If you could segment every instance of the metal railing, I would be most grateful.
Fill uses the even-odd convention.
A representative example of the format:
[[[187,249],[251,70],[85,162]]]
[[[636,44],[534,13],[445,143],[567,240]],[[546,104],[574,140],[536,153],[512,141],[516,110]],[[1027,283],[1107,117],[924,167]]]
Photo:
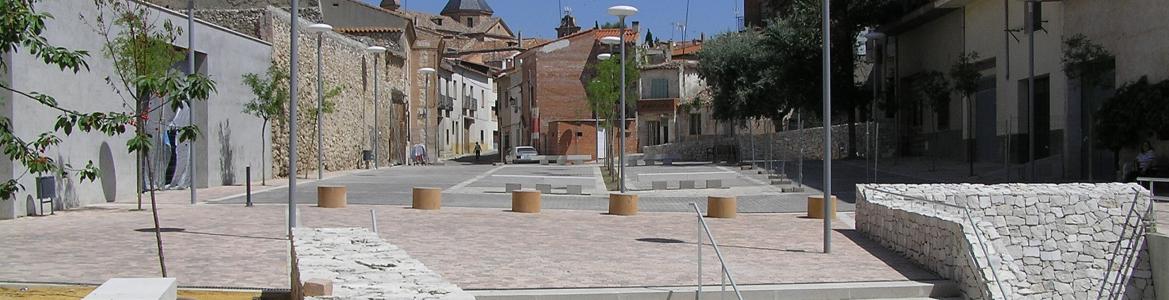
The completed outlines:
[[[702,276],[702,260],[703,234],[710,240],[712,246],[720,263],[721,271],[720,275],[722,279],[720,297],[726,294],[726,284],[728,279],[732,287],[738,300],[744,300],[737,285],[729,271],[728,267],[718,245],[705,221],[701,211],[696,203],[692,202],[690,204],[696,213],[699,225],[698,238],[697,242],[698,248],[698,282],[697,286],[696,299],[701,299],[703,283]]]
[[[1142,177],[1139,177],[1135,180],[1143,186],[1147,183],[1147,188],[1150,192],[1151,200],[1156,201],[1169,201],[1169,196],[1158,196],[1155,192],[1155,186],[1159,183],[1169,183],[1169,178]]]
[[[1106,270],[1112,270],[1115,264],[1120,263],[1119,272],[1106,272],[1102,286],[1108,285],[1110,280],[1114,282],[1106,295],[1103,288],[1099,289],[1097,299],[1117,299],[1124,294],[1120,293],[1127,284],[1128,275],[1135,266],[1133,262],[1140,250],[1139,244],[1148,231],[1149,224],[1153,223],[1152,219],[1154,206],[1151,190],[1146,210],[1142,212],[1137,211],[1138,204],[1142,193],[1139,189],[1133,188],[1135,193],[1127,214],[1117,241],[1112,251],[1113,255],[1107,262]],[[1134,217],[1138,223],[1133,226],[1135,228],[1130,236],[1127,245],[1122,245]],[[1153,182],[1158,182],[1159,178],[1138,178],[1138,182],[1142,179],[1150,179],[1150,189]],[[1168,180],[1160,182],[1169,182]],[[1119,257],[1120,261],[1116,262]]]
[[[992,261],[990,251],[981,231],[972,216],[969,207],[964,203],[961,205],[949,203],[942,201],[926,199],[922,197],[914,196],[869,187],[865,189],[865,198],[870,199],[867,191],[874,191],[904,198],[958,209],[961,213],[960,217],[965,219],[969,224],[975,236],[978,240],[983,256],[986,260],[986,264],[991,270],[992,278],[983,280],[992,280],[998,288],[1004,299],[1010,299],[1010,295],[1004,286],[998,275],[999,271]],[[975,272],[981,276],[986,276],[980,271],[982,263],[978,259],[975,248],[972,245],[969,250],[975,267],[978,268]]]

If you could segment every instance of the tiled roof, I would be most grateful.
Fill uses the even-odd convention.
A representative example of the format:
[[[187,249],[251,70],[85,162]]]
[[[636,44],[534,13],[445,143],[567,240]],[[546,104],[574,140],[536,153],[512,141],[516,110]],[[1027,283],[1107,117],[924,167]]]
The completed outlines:
[[[441,14],[446,15],[454,13],[481,13],[492,14],[493,12],[492,8],[486,3],[486,0],[449,0],[441,12]]]
[[[618,36],[620,29],[618,28],[606,28],[604,29],[594,29],[591,31],[595,31],[596,37],[598,40],[604,37],[613,36]],[[636,42],[639,33],[630,28],[625,28],[625,42]]]
[[[404,32],[403,28],[391,27],[349,27],[347,28],[337,28],[336,31],[344,33],[363,33],[386,32]]]

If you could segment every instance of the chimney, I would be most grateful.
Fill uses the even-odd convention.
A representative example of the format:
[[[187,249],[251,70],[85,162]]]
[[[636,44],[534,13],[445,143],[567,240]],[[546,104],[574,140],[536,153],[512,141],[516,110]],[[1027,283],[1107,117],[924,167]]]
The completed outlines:
[[[632,31],[635,33],[639,33],[640,26],[640,22],[638,21],[632,21],[631,26]]]
[[[670,62],[668,61],[672,61],[674,48],[675,47],[675,43],[676,42],[670,41],[666,44],[668,44],[665,55],[665,61]]]
[[[705,34],[703,31],[701,34],[700,32],[700,37],[699,42],[704,42],[705,38]]]

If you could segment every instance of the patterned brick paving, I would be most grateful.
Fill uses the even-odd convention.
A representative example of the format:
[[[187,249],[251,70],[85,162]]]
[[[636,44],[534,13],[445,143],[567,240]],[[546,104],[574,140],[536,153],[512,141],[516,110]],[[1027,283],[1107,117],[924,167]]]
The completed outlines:
[[[516,214],[496,208],[445,208],[439,211],[418,211],[396,206],[380,205],[330,209],[301,206],[304,227],[369,226],[369,210],[376,210],[382,237],[401,247],[451,281],[466,289],[679,285],[692,285],[695,281],[698,230],[692,213],[646,213],[630,217],[609,216],[593,211],[547,210],[540,214]],[[0,221],[0,267],[0,281],[24,281],[97,283],[114,276],[158,276],[153,234],[133,230],[151,227],[150,212],[131,212],[128,205],[118,205],[60,213],[55,216]],[[845,228],[834,232],[834,252],[830,255],[820,254],[820,220],[803,219],[793,214],[744,214],[736,219],[709,219],[710,225],[721,245],[736,279],[742,284],[903,280],[935,277]],[[287,243],[284,239],[285,206],[265,205],[249,208],[230,205],[195,205],[167,204],[160,208],[162,227],[184,228],[183,232],[163,233],[170,275],[178,278],[183,286],[287,287]],[[704,281],[718,283],[717,261],[709,246],[704,253]]]

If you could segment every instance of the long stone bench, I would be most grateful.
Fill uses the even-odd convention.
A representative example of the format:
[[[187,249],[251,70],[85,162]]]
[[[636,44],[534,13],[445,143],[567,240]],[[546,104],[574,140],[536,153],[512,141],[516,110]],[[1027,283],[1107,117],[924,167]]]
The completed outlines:
[[[538,161],[542,165],[547,165],[551,163],[551,162],[555,162],[561,165],[565,165],[571,162],[572,164],[577,165],[582,164],[586,161],[592,159],[592,155],[537,155],[532,158]]]
[[[173,278],[113,278],[108,280],[86,296],[81,300],[175,300],[177,297],[177,281]]]
[[[583,186],[591,186],[595,184],[597,178],[585,176],[549,176],[527,175],[493,175],[494,178],[500,178],[505,180],[505,192],[510,193],[522,189],[525,184],[530,185],[534,185],[536,189],[545,194],[551,194],[553,187],[566,187],[567,194],[578,195],[583,195]]]
[[[649,166],[655,165],[656,163],[660,163],[663,165],[673,165],[673,162],[679,159],[680,156],[672,154],[650,154],[636,157],[628,158],[628,166],[637,166],[643,164]]]
[[[471,300],[475,298],[454,284],[447,281],[401,249],[380,238],[377,234],[363,228],[301,228],[293,228],[293,295],[303,295],[305,299],[404,299]]]
[[[663,190],[668,188],[670,182],[678,182],[679,189],[695,189],[695,181],[704,179],[706,184],[705,188],[723,188],[722,181],[738,177],[733,171],[721,171],[719,172],[696,172],[674,173],[648,173],[638,174],[638,181],[643,182],[651,182],[653,189],[658,190]]]

